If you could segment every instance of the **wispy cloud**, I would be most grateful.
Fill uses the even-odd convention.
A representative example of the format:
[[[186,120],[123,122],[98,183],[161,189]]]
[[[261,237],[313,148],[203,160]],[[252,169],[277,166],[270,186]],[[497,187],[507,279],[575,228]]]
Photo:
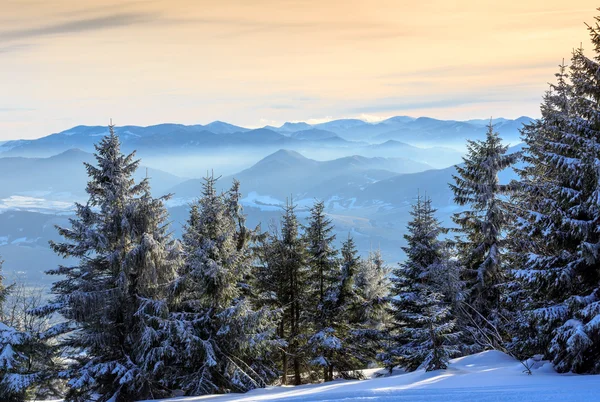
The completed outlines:
[[[13,53],[15,52],[22,51],[30,49],[34,47],[34,45],[30,44],[13,44],[15,45],[11,45],[0,47],[0,55],[4,54]]]
[[[19,40],[56,35],[77,33],[101,30],[134,25],[147,22],[153,20],[156,16],[146,13],[131,13],[116,13],[97,17],[73,19],[48,25],[41,26],[0,31],[0,37],[4,40]]]
[[[508,87],[503,87],[499,86],[495,88],[488,88],[481,91],[475,91],[462,93],[458,93],[450,95],[446,94],[433,95],[426,98],[416,99],[414,97],[408,98],[384,98],[375,100],[369,105],[348,108],[346,113],[360,113],[365,114],[372,113],[395,112],[415,110],[421,110],[445,108],[454,108],[467,105],[478,104],[484,104],[510,102],[514,102],[515,97],[515,93],[520,86],[516,86],[511,92]],[[522,94],[518,97],[520,101],[539,102],[540,95]]]

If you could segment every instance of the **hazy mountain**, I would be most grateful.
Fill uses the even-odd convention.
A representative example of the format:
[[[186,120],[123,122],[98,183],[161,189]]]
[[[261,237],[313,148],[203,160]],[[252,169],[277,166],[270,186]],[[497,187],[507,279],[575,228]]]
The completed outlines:
[[[48,241],[61,239],[54,225],[68,226],[68,216],[19,211],[6,211],[0,214],[0,254],[3,260],[3,272],[7,278],[7,283],[11,283],[16,277],[23,278],[30,282],[38,284],[49,284],[56,279],[43,274],[47,270],[69,262],[56,255],[49,247]]]
[[[282,149],[266,157],[251,167],[231,176],[223,177],[219,183],[224,187],[229,186],[234,177],[241,182],[242,190],[246,194],[252,192],[281,199],[292,195],[296,197],[326,198],[343,193],[347,193],[373,182],[394,176],[399,173],[420,171],[431,169],[429,165],[402,158],[369,158],[361,156],[354,156],[341,158],[329,161],[318,161],[307,158],[297,152]],[[198,195],[198,191],[201,187],[201,180],[193,179],[182,183],[171,189],[176,198],[192,198]]]
[[[340,138],[338,135],[330,131],[312,128],[305,130],[297,131],[289,135],[293,138],[303,140],[319,140],[335,138]]]
[[[405,142],[414,145],[423,145],[432,146],[437,145],[459,147],[464,147],[464,140],[469,139],[485,138],[485,126],[490,121],[485,119],[467,121],[441,120],[425,117],[415,118],[404,116],[397,116],[377,123],[369,123],[353,119],[344,119],[316,125],[316,127],[333,132],[348,140],[356,140],[374,142],[381,142],[389,140],[395,140]],[[519,131],[523,123],[527,123],[533,119],[526,117],[521,117],[514,120],[500,118],[493,120],[496,129],[507,142],[519,143]]]
[[[400,248],[404,243],[405,226],[409,218],[410,204],[418,192],[432,197],[440,219],[447,225],[451,225],[450,215],[458,210],[448,185],[455,171],[454,167],[427,170],[414,173],[396,174],[407,167],[415,169],[427,169],[428,165],[416,165],[414,161],[401,158],[370,158],[355,156],[320,162],[305,157],[294,151],[280,150],[234,176],[242,180],[243,203],[248,225],[253,227],[261,223],[265,231],[270,222],[278,222],[285,198],[293,194],[301,221],[307,218],[309,208],[317,197],[325,200],[328,214],[335,224],[338,241],[342,241],[350,233],[354,238],[362,254],[375,247],[381,247],[385,258],[392,264],[404,257]],[[48,283],[54,280],[41,273],[64,262],[49,249],[48,240],[58,240],[58,235],[53,225],[68,225],[69,212],[48,213],[52,208],[49,202],[44,202],[46,213],[29,212],[32,208],[28,205],[18,212],[14,206],[3,205],[4,212],[0,214],[0,253],[6,261],[4,267],[9,280],[19,271],[24,272],[29,280],[38,283]],[[80,161],[92,156],[79,150],[73,150],[56,157],[43,159],[11,158],[0,158],[0,166],[5,172],[10,165],[29,175],[38,170],[61,170],[62,177],[76,175],[82,171]],[[169,209],[173,232],[179,237],[188,215],[187,201],[198,196],[201,190],[201,180],[189,180],[173,188],[176,197],[185,197],[184,203],[174,201]],[[80,192],[84,187],[86,177],[82,174],[72,189]],[[513,171],[507,170],[501,174],[501,181],[507,182],[516,176]],[[233,176],[225,176],[218,181],[224,189],[229,186]],[[518,144],[508,152],[522,150],[522,144]],[[48,175],[47,181],[56,184],[59,180]],[[143,167],[137,175],[140,179],[146,173]],[[156,177],[159,173],[149,169],[150,176]],[[156,195],[162,193],[153,185]]]
[[[88,177],[83,162],[94,163],[95,159],[93,155],[78,149],[72,149],[48,158],[0,157],[0,197],[4,198],[16,195],[21,195],[69,200],[76,199],[85,196],[85,190]],[[136,173],[136,179],[140,180],[148,174],[151,179],[152,190],[157,194],[162,194],[175,185],[185,180],[184,179],[159,170],[141,166]]]
[[[477,122],[467,122],[439,120],[425,117],[422,117],[414,120],[401,122],[394,124],[392,129],[377,135],[371,138],[372,141],[377,141],[396,140],[421,145],[464,146],[466,139],[482,139],[485,137],[486,129],[484,125]],[[498,120],[495,125],[495,129],[506,142],[515,144],[520,142],[520,135],[519,130],[523,124],[531,121],[531,119],[526,117],[521,117],[515,120]]]
[[[463,153],[451,148],[435,146],[426,148],[418,147],[402,142],[395,140],[388,140],[382,143],[367,145],[361,153],[367,156],[380,156],[385,157],[400,156],[409,158],[432,166],[438,168],[446,167],[461,162]]]
[[[205,125],[161,124],[147,127],[131,126],[115,127],[121,139],[125,150],[137,149],[140,154],[149,153],[191,153],[201,150],[217,148],[264,147],[264,146],[293,148],[307,146],[313,141],[338,136],[346,140],[380,143],[390,140],[400,141],[413,145],[446,146],[464,146],[464,139],[484,138],[485,133],[484,120],[472,120],[465,122],[446,120],[439,120],[426,117],[414,118],[403,116],[397,116],[378,123],[369,123],[355,119],[344,119],[313,125],[305,123],[285,123],[280,128],[270,127],[253,130],[218,121]],[[106,126],[77,126],[65,131],[37,139],[8,141],[0,145],[0,151],[8,156],[47,157],[75,147],[88,152],[93,151],[93,144],[108,131]],[[531,118],[522,117],[515,120],[495,119],[496,128],[508,142],[518,143],[519,128]],[[349,145],[338,141],[338,145]]]
[[[251,130],[246,128],[219,121],[215,121],[204,126],[203,127],[208,131],[219,134],[229,133],[233,133],[249,131]]]

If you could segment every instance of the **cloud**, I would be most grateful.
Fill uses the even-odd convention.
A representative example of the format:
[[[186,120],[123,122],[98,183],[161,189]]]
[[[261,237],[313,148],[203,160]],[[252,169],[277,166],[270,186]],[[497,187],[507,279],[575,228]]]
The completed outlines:
[[[0,55],[26,50],[31,48],[35,46],[31,44],[19,44],[17,45],[12,45],[1,47],[0,48]]]
[[[219,17],[206,17],[190,18],[183,17],[179,18],[167,18],[161,19],[160,23],[167,25],[189,25],[224,28],[226,32],[212,33],[215,38],[235,38],[255,34],[266,34],[283,33],[287,34],[295,32],[311,34],[312,33],[335,35],[339,39],[349,41],[368,41],[409,36],[413,35],[413,32],[405,29],[399,29],[396,24],[392,24],[380,22],[371,22],[362,20],[344,21],[326,19],[322,20],[296,20],[288,18],[287,20],[270,20],[259,17],[255,19]]]
[[[544,70],[553,67],[557,69],[561,59],[557,58],[556,60],[544,60],[509,64],[497,63],[462,65],[440,66],[440,67],[406,71],[400,73],[382,74],[378,78],[408,78],[422,77],[426,78],[431,77],[446,77],[450,74],[457,76],[487,75],[494,73],[510,71],[537,70]]]
[[[77,33],[101,30],[119,27],[130,26],[136,24],[145,23],[154,19],[156,17],[147,13],[119,13],[90,18],[81,18],[43,26],[0,31],[0,38],[7,40],[18,40],[71,33]]]
[[[489,87],[486,91],[458,94],[450,96],[446,95],[442,97],[438,95],[434,95],[430,96],[426,99],[384,98],[377,100],[370,105],[348,108],[347,113],[359,113],[363,114],[387,112],[397,112],[405,110],[417,110],[447,108],[453,108],[461,106],[476,104],[512,102],[515,98],[515,94],[507,91],[508,87],[503,90],[500,86],[495,89]],[[539,102],[539,96],[524,96],[520,95],[518,100],[522,101]]]

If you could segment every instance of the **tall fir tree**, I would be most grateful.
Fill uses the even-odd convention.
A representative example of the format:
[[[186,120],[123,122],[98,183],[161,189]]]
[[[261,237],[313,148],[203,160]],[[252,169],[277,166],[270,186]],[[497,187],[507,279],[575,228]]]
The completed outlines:
[[[167,341],[174,349],[174,362],[167,375],[168,382],[178,386],[188,395],[234,392],[242,392],[267,385],[278,374],[270,356],[272,350],[282,345],[275,335],[278,312],[268,308],[256,309],[246,295],[252,270],[252,256],[243,225],[238,183],[226,194],[217,194],[215,177],[210,176],[205,179],[201,198],[192,207],[183,238],[183,245],[185,261],[172,288],[170,297],[171,311],[169,319],[170,336]]]
[[[357,342],[361,335],[367,337],[367,333],[358,332],[358,321],[353,309],[357,305],[358,299],[354,279],[360,262],[354,241],[350,236],[342,245],[341,254],[341,265],[337,272],[336,279],[328,289],[323,302],[321,320],[318,324],[320,329],[309,338],[308,345],[313,365],[322,367],[325,381],[332,381],[334,377],[334,371],[344,378],[360,377],[360,373],[354,372],[374,357],[375,352],[368,354],[370,344]]]
[[[412,219],[408,225],[408,233],[404,236],[408,244],[403,249],[406,254],[406,260],[394,272],[393,285],[390,302],[392,306],[393,323],[390,327],[391,343],[389,349],[380,356],[390,371],[394,366],[399,365],[410,371],[422,367],[428,370],[445,369],[451,356],[457,353],[457,341],[459,335],[456,331],[456,320],[452,317],[449,304],[444,301],[444,295],[437,291],[435,279],[439,270],[444,268],[446,264],[444,251],[445,243],[438,238],[445,231],[435,217],[435,210],[431,207],[431,199],[418,197],[411,213]]]
[[[587,57],[581,48],[574,51],[568,75],[565,67],[561,66],[556,82],[547,93],[541,106],[542,118],[522,131],[526,145],[526,168],[521,171],[521,189],[516,199],[519,222],[516,232],[516,250],[525,256],[519,261],[522,265],[516,267],[527,297],[523,301],[529,320],[525,321],[516,343],[518,349],[527,354],[543,352],[551,359],[559,372],[600,373],[600,275],[599,266],[600,230],[599,184],[600,174],[600,147],[598,140],[600,133],[600,79],[597,72],[600,66],[600,19],[596,17],[596,23],[589,27],[594,53],[594,58]]]
[[[498,173],[514,164],[518,158],[518,154],[506,154],[508,147],[501,144],[501,139],[490,121],[488,126],[485,140],[467,141],[467,151],[463,165],[456,166],[457,174],[453,176],[455,184],[449,184],[453,192],[455,203],[468,209],[454,215],[453,219],[458,227],[457,251],[462,265],[466,294],[462,306],[464,324],[472,335],[475,348],[500,347],[502,343],[496,336],[500,328],[504,328],[507,323],[503,318],[502,309],[503,287],[506,282],[506,266],[503,256],[506,246],[505,232],[511,220],[506,205],[506,196],[510,193],[511,185],[499,183]]]
[[[87,401],[94,398],[98,401],[127,401],[167,395],[161,379],[148,366],[139,344],[146,342],[150,323],[141,318],[149,300],[158,301],[162,296],[160,290],[173,274],[175,261],[171,253],[174,244],[165,230],[166,213],[161,199],[155,200],[150,197],[148,179],[136,183],[132,177],[139,164],[133,154],[125,155],[121,153],[119,139],[111,125],[108,134],[96,146],[96,165],[86,164],[89,180],[86,191],[90,197],[86,205],[76,204],[76,218],[70,219],[71,227],[59,227],[58,231],[67,241],[60,243],[51,242],[51,247],[61,256],[77,259],[75,266],[62,266],[47,273],[63,277],[53,284],[52,290],[56,297],[53,303],[41,309],[41,313],[59,312],[65,320],[50,330],[64,349],[73,350],[73,364],[59,375],[64,378],[68,378],[70,389],[66,397],[67,401]]]
[[[513,339],[509,345],[512,352],[522,358],[527,358],[534,354],[545,353],[551,339],[555,320],[550,309],[545,312],[544,305],[550,306],[553,300],[560,296],[562,284],[553,289],[548,286],[564,275],[552,275],[561,271],[560,266],[568,265],[569,256],[574,255],[577,241],[568,236],[562,223],[563,210],[568,209],[566,192],[577,172],[572,164],[564,162],[577,156],[576,136],[570,130],[572,87],[569,81],[568,67],[562,62],[556,75],[557,82],[551,85],[545,95],[540,109],[542,118],[524,126],[521,131],[524,142],[523,167],[516,170],[520,177],[516,191],[511,196],[511,209],[516,218],[510,234],[510,262],[513,274],[519,280],[516,284],[516,316],[512,327]]]
[[[310,318],[312,322],[313,332],[308,338],[318,343],[323,332],[328,326],[328,318],[332,316],[333,312],[328,310],[336,307],[328,299],[337,284],[339,268],[337,256],[338,252],[333,245],[335,238],[331,221],[324,212],[325,206],[323,201],[316,201],[310,211],[310,215],[304,236],[307,246],[309,267],[308,286],[309,292],[307,300],[310,304]],[[330,375],[331,367],[324,359],[320,359],[318,365],[323,366],[323,377],[326,381],[331,380]],[[308,348],[313,349],[319,347],[309,343]]]

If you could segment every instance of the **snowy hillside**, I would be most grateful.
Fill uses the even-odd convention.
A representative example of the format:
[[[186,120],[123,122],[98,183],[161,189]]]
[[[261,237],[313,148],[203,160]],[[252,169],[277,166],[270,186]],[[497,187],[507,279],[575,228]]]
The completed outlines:
[[[532,376],[523,373],[524,366],[513,358],[498,351],[490,351],[452,360],[449,369],[431,372],[420,370],[410,373],[383,377],[360,381],[347,381],[339,380],[331,383],[293,387],[272,387],[252,391],[245,394],[234,394],[215,396],[172,398],[161,402],[177,401],[182,402],[205,401],[217,402],[286,401],[413,401],[516,401],[523,402],[546,401],[560,401],[564,402],[597,400],[600,387],[600,376],[567,375],[557,374],[547,362],[536,363]]]

